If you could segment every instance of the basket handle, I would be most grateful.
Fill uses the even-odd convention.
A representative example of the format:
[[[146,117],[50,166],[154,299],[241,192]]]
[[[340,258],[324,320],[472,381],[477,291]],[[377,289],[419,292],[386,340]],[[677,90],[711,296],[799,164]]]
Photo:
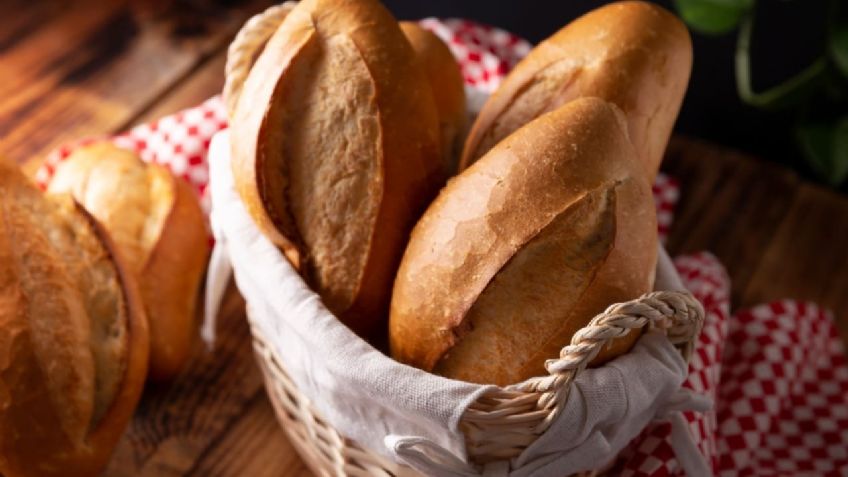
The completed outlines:
[[[479,462],[515,457],[547,430],[562,412],[576,376],[585,369],[607,343],[638,328],[661,329],[681,352],[684,358],[688,362],[703,324],[705,312],[702,305],[687,291],[657,291],[628,302],[614,304],[595,317],[572,337],[571,343],[561,350],[559,358],[547,361],[546,367],[550,375],[531,379],[505,388],[495,388],[473,403],[463,415],[461,424],[466,437],[469,454]],[[525,422],[525,431],[505,435],[503,431],[511,429],[509,422]]]
[[[223,96],[229,118],[233,118],[238,100],[245,81],[252,66],[268,41],[286,17],[296,5],[296,1],[288,1],[281,4],[271,6],[264,11],[251,17],[241,28],[228,48],[225,70],[225,83],[223,91]]]
[[[595,317],[583,328],[574,334],[570,343],[561,350],[559,358],[546,361],[545,367],[551,375],[531,379],[517,385],[512,389],[543,394],[537,408],[549,411],[538,431],[543,432],[558,416],[571,388],[571,383],[580,371],[584,370],[588,365],[609,342],[627,335],[631,330],[643,328],[663,330],[671,342],[680,349],[684,359],[688,362],[693,351],[694,343],[702,328],[705,314],[703,306],[687,291],[659,291],[646,294],[635,300],[612,305]]]

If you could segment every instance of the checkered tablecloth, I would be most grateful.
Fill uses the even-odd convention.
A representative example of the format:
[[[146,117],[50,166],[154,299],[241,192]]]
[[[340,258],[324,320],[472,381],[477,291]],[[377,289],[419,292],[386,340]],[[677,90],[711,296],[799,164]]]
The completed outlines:
[[[829,313],[810,303],[785,300],[729,314],[729,278],[722,264],[709,252],[679,257],[674,262],[686,286],[704,305],[708,315],[692,361],[686,386],[714,397],[715,409],[703,415],[686,415],[697,444],[716,474],[724,476],[749,475],[848,475],[848,362]],[[139,153],[144,160],[166,165],[177,175],[192,183],[203,197],[209,177],[206,154],[212,135],[226,127],[226,109],[218,96],[200,105],[110,138],[93,138],[63,147],[51,154],[36,175],[42,187],[48,183],[57,165],[79,145],[106,139]],[[467,86],[489,93],[494,90],[508,71],[532,48],[528,42],[503,30],[459,19],[438,20],[430,18],[420,22],[445,40],[460,63]],[[611,474],[630,476],[661,476],[682,474],[671,450],[671,424],[660,422],[650,425],[619,457]],[[654,186],[660,235],[663,240],[671,227],[673,210],[680,191],[675,179],[660,174]]]

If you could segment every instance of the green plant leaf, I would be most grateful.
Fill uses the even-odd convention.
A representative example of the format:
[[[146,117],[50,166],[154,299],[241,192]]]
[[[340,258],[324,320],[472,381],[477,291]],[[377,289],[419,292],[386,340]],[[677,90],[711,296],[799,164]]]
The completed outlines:
[[[701,33],[717,35],[728,33],[737,27],[743,16],[753,8],[754,0],[674,0],[675,7],[683,19],[692,29]]]
[[[818,175],[832,186],[837,186],[843,183],[848,177],[848,116],[844,116],[837,121],[831,123],[825,122],[810,122],[799,125],[796,132],[803,154]]]
[[[741,21],[738,34],[735,58],[735,73],[738,94],[745,103],[758,108],[771,111],[791,108],[807,101],[819,90],[827,78],[828,62],[826,56],[822,56],[796,75],[769,89],[761,92],[754,92],[752,85],[750,47],[754,22],[753,15],[745,15]]]
[[[831,33],[830,42],[830,52],[834,62],[844,76],[848,78],[848,23],[837,26]]]

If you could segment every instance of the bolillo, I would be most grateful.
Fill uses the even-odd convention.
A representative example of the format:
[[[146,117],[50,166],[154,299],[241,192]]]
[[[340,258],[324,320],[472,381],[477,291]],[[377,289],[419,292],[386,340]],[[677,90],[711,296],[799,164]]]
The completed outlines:
[[[530,122],[499,143],[480,160],[451,180],[415,226],[395,282],[390,317],[390,347],[394,359],[457,380],[504,385],[545,374],[544,361],[555,357],[577,330],[610,304],[635,298],[652,290],[657,254],[657,227],[651,190],[628,138],[625,118],[616,106],[596,98],[580,98]],[[598,356],[598,362],[626,351],[636,339],[635,332],[615,342]]]
[[[426,75],[430,85],[439,117],[443,161],[446,171],[451,175],[456,171],[467,122],[467,111],[463,76],[458,63],[448,47],[437,35],[425,29],[417,23],[402,21],[399,25],[412,47]]]
[[[466,141],[459,169],[469,166],[505,137],[534,118],[579,97],[595,96],[616,104],[626,115],[630,137],[638,156],[651,180],[655,177],[685,93],[692,65],[692,45],[687,29],[677,17],[658,6],[638,0],[612,3],[594,10],[575,20],[538,45],[509,74],[493,95],[488,99],[476,120]]]
[[[101,226],[67,195],[47,198],[34,187],[13,164],[0,160],[0,474],[6,477],[83,476],[97,475],[104,467],[130,419],[142,391],[148,364],[148,330],[136,284]]]
[[[151,345],[149,374],[152,379],[164,380],[176,376],[187,361],[197,330],[195,315],[197,297],[209,252],[208,234],[205,219],[196,194],[187,183],[175,177],[162,166],[144,163],[136,154],[107,143],[98,143],[77,150],[59,166],[48,187],[48,193],[69,193],[106,228],[131,270],[137,278],[149,320]]]
[[[259,56],[248,75],[231,121],[232,165],[236,188],[248,211],[263,233],[278,246],[333,313],[357,333],[367,336],[385,322],[392,282],[410,229],[443,182],[438,116],[427,80],[396,20],[377,0],[304,0],[292,9]]]

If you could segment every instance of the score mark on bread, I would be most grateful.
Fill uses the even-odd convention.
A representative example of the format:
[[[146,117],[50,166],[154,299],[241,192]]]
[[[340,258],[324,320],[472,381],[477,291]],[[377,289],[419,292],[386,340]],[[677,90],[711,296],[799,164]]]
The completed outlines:
[[[95,475],[104,466],[129,420],[140,395],[146,373],[149,348],[147,326],[134,279],[126,270],[104,229],[68,195],[45,198],[15,166],[0,159],[0,358],[0,474],[10,477]]]
[[[416,225],[396,279],[390,317],[390,342],[393,357],[405,363],[465,381],[506,385],[544,374],[544,361],[557,355],[575,332],[611,303],[627,301],[651,290],[656,262],[657,231],[651,191],[626,132],[625,116],[614,105],[595,98],[582,98],[543,115],[517,130],[449,183]],[[637,337],[632,333],[598,356],[599,362],[626,351]]]
[[[50,194],[69,193],[106,228],[139,283],[150,323],[151,339],[150,378],[160,380],[169,379],[177,375],[186,363],[198,329],[195,317],[197,297],[209,250],[206,222],[196,194],[187,183],[175,177],[163,166],[145,163],[135,154],[107,143],[97,143],[77,150],[59,166],[48,187]]]
[[[375,0],[303,0],[287,16],[254,64],[240,94],[231,126],[234,177],[239,194],[257,225],[284,253],[339,318],[360,334],[367,335],[386,319],[391,284],[409,231],[444,179],[440,155],[438,118],[431,89],[395,19]]]

